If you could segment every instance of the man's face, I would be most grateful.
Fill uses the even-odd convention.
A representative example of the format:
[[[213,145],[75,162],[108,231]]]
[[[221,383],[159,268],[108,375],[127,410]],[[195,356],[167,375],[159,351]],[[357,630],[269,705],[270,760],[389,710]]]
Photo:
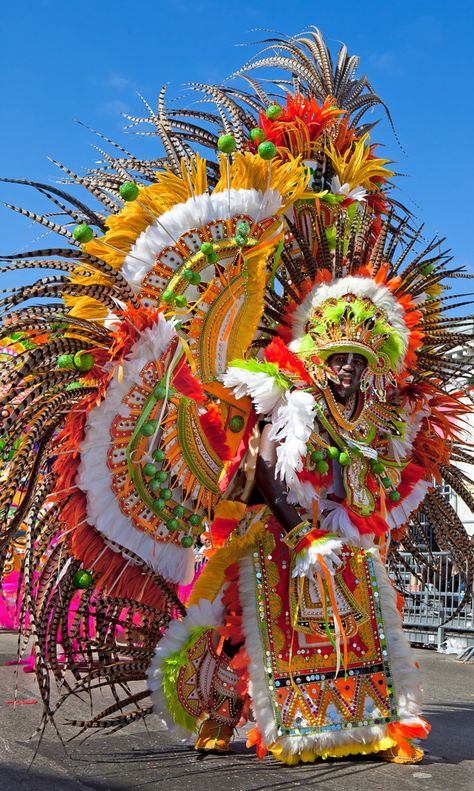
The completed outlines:
[[[333,389],[339,401],[344,402],[358,390],[362,374],[367,365],[367,361],[363,355],[351,353],[337,353],[330,356],[327,361],[328,365],[337,375],[339,379],[339,384],[332,383]]]

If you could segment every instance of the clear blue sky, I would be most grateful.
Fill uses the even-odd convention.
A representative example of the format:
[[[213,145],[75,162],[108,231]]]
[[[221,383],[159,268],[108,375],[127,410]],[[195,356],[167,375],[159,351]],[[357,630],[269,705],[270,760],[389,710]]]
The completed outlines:
[[[53,182],[59,175],[46,158],[49,154],[77,171],[94,161],[96,153],[89,145],[99,142],[74,121],[79,119],[140,153],[149,153],[158,142],[123,135],[121,112],[142,113],[137,90],[153,104],[163,83],[170,83],[170,95],[177,95],[186,81],[220,82],[257,50],[236,45],[266,37],[261,27],[295,35],[313,24],[320,28],[333,51],[344,41],[352,54],[361,56],[360,74],[365,71],[375,90],[387,102],[406,155],[399,147],[385,120],[372,135],[384,141],[387,155],[397,160],[397,169],[408,176],[398,180],[401,200],[426,222],[427,233],[447,236],[457,262],[474,270],[472,203],[473,168],[472,143],[473,111],[472,73],[474,12],[469,0],[374,2],[271,2],[267,0],[233,3],[214,0],[134,1],[68,3],[64,0],[18,0],[2,6],[1,50],[2,54],[1,85],[2,117],[0,156],[0,175]],[[0,207],[1,253],[51,244],[56,236],[41,237],[44,229]],[[27,187],[21,190],[0,183],[0,199],[37,210],[45,205]],[[11,279],[3,276],[2,286],[11,285]],[[384,117],[378,109],[373,117]]]

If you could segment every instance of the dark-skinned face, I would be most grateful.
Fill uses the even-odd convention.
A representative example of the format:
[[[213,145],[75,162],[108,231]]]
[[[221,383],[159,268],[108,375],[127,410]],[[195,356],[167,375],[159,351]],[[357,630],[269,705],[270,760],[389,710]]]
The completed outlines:
[[[337,399],[344,403],[358,390],[362,374],[367,365],[367,361],[363,355],[351,353],[336,353],[327,358],[327,363],[332,370],[336,373],[339,379],[339,384],[332,382],[331,386]]]

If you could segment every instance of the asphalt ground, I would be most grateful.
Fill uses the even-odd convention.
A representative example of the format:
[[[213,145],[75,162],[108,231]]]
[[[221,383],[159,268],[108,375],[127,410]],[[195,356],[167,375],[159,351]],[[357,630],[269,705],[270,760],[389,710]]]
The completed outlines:
[[[432,731],[425,745],[425,758],[421,764],[413,766],[388,764],[366,757],[320,762],[288,768],[269,756],[262,761],[245,748],[245,734],[241,733],[234,742],[232,755],[222,756],[196,754],[189,746],[174,743],[156,717],[150,717],[146,728],[143,722],[109,736],[96,732],[84,741],[74,740],[67,743],[65,751],[52,727],[47,727],[32,763],[38,740],[31,737],[40,720],[41,706],[33,675],[5,663],[16,658],[16,638],[15,634],[0,633],[0,791],[59,791],[116,790],[125,791],[162,789],[168,791],[277,791],[318,788],[322,791],[396,791],[402,789],[422,791],[474,791],[474,664],[462,664],[452,657],[425,650],[416,651],[424,679],[425,715],[432,725]],[[72,718],[77,715],[74,702],[69,702],[63,716]],[[62,732],[65,740],[74,732],[66,727]],[[31,702],[12,705],[16,690],[17,700]],[[104,695],[104,708],[110,701]]]

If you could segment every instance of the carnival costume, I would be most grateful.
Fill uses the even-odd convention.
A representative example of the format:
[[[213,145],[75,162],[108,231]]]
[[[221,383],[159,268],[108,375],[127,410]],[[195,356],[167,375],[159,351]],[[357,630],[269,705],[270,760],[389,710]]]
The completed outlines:
[[[129,119],[161,139],[166,157],[143,161],[119,147],[82,178],[60,165],[67,178],[88,189],[100,206],[93,209],[63,189],[27,181],[50,199],[64,220],[19,210],[63,237],[69,245],[10,256],[9,268],[55,268],[61,271],[3,297],[5,347],[24,346],[3,368],[4,454],[9,477],[1,492],[3,558],[11,559],[11,541],[21,527],[25,537],[21,562],[22,620],[34,638],[36,671],[47,717],[53,717],[64,699],[53,700],[50,676],[65,684],[65,696],[110,684],[118,702],[91,718],[77,719],[80,727],[119,727],[147,714],[147,690],[124,693],[124,684],[147,678],[156,711],[173,727],[198,736],[197,747],[225,749],[235,725],[250,718],[256,722],[247,742],[287,763],[372,752],[408,761],[421,758],[410,740],[426,736],[430,728],[421,716],[418,673],[402,630],[396,593],[384,567],[400,543],[414,553],[428,518],[440,547],[449,551],[460,569],[467,559],[469,591],[474,558],[461,522],[435,486],[444,480],[472,507],[468,478],[451,462],[471,460],[461,433],[469,401],[459,382],[472,373],[469,358],[451,359],[448,352],[472,339],[464,331],[469,319],[447,317],[443,281],[461,276],[436,240],[426,245],[391,192],[389,162],[379,156],[361,117],[380,101],[365,78],[354,76],[359,62],[342,47],[335,67],[317,29],[296,39],[270,39],[262,55],[241,70],[247,88],[195,85],[216,109],[165,109],[164,89],[149,117]],[[300,518],[288,531],[277,518],[274,504],[255,483],[265,425],[276,452],[273,480]],[[341,379],[331,362],[336,354],[363,360],[359,390],[344,404],[334,396]],[[252,71],[268,67],[286,71],[271,96]],[[36,296],[55,300],[51,304],[15,307]],[[212,152],[208,160],[191,148],[191,142]]]

